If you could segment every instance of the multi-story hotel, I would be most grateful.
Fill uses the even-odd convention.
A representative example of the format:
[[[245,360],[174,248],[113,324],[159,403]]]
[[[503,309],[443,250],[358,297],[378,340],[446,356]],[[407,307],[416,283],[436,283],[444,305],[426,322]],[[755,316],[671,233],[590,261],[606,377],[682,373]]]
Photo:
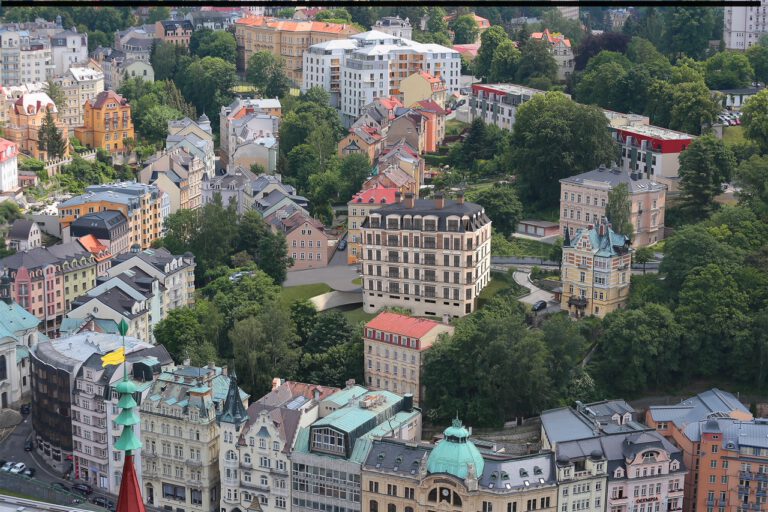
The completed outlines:
[[[58,106],[59,116],[65,124],[73,128],[84,125],[85,103],[91,101],[104,91],[104,73],[84,66],[82,67],[71,67],[63,74],[53,79],[55,83],[62,88],[65,98],[64,104]]]
[[[281,57],[285,63],[285,71],[288,78],[297,84],[302,84],[303,68],[303,54],[310,46],[332,40],[344,39],[360,31],[351,25],[312,21],[281,20],[259,16],[251,16],[236,21],[234,26],[238,50],[238,69],[247,70],[248,62],[251,56],[260,51],[268,51],[277,57]]]
[[[220,499],[219,451],[220,443],[220,428],[217,422],[217,413],[225,409],[224,405],[228,398],[240,400],[243,407],[247,403],[248,395],[237,387],[236,379],[228,376],[225,368],[217,367],[212,363],[205,367],[180,366],[169,372],[164,372],[152,383],[146,399],[141,403],[143,495],[147,503],[159,508],[183,509],[194,512],[218,510]]]
[[[292,488],[290,510],[294,512],[307,512],[330,509],[340,512],[361,512],[370,510],[362,498],[362,467],[369,455],[371,444],[376,437],[385,437],[412,442],[421,440],[421,411],[413,406],[412,395],[401,396],[385,391],[369,391],[351,381],[345,389],[331,395],[320,402],[319,418],[309,426],[298,429],[291,459],[291,480]]]
[[[218,421],[221,429],[219,459],[222,482],[220,512],[232,512],[259,506],[263,512],[277,512],[291,509],[290,458],[298,429],[309,427],[311,423],[317,420],[321,401],[340,390],[335,388],[282,380],[276,377],[271,391],[248,407],[247,412],[235,400],[228,400]]]
[[[165,348],[161,346],[139,349],[128,354],[123,364],[103,367],[100,352],[93,352],[77,370],[72,393],[72,425],[74,478],[91,484],[95,489],[114,494],[119,493],[124,454],[113,447],[119,436],[119,428],[114,421],[120,412],[118,405],[118,393],[114,390],[126,371],[138,389],[137,402],[141,403],[146,397],[153,379],[162,371],[170,368],[173,362]],[[141,480],[141,452],[136,452],[135,457],[137,473]],[[140,438],[140,429],[136,429],[136,435]],[[82,335],[72,339],[83,340]],[[112,338],[120,340],[116,333]]]
[[[156,186],[164,192],[168,193],[171,204],[171,214],[181,209],[196,209],[202,207],[202,178],[205,174],[205,161],[192,154],[183,147],[176,147],[169,150],[165,150],[147,161],[145,167],[137,173],[138,181]]]
[[[45,119],[50,111],[54,123],[60,131],[62,139],[66,142],[63,156],[67,156],[69,152],[69,128],[59,116],[57,107],[46,93],[42,92],[23,94],[10,107],[3,131],[6,138],[17,145],[19,151],[33,158],[44,160],[48,160],[50,156],[46,150],[40,148],[39,132]]]
[[[351,126],[361,115],[364,107],[378,98],[394,96],[402,98],[401,81],[415,73],[424,72],[443,82],[442,86],[450,92],[458,91],[461,68],[460,56],[457,51],[437,44],[425,44],[397,37],[373,30],[352,36],[348,39],[356,44],[353,48],[336,44],[339,66],[335,66],[332,58],[329,66],[325,47],[306,51],[303,60],[304,78],[301,87],[305,91],[313,87],[330,87],[330,91],[338,84],[340,109],[345,126]]]
[[[37,31],[13,27],[0,29],[0,82],[4,86],[16,86],[32,82],[44,82],[53,75],[54,67],[49,36],[36,33]]]
[[[120,182],[111,184],[87,186],[85,193],[58,204],[58,209],[62,230],[67,229],[74,220],[86,214],[110,210],[120,211],[129,221],[130,231],[130,245],[138,244],[141,249],[149,249],[152,242],[161,236],[165,215],[163,215],[163,194],[156,186],[132,182]]]
[[[396,188],[390,188],[377,186],[369,189],[358,192],[348,203],[348,234],[347,238],[348,244],[348,264],[355,264],[360,260],[362,252],[362,229],[363,223],[371,212],[386,204],[391,204],[395,202],[395,195],[399,190]]]
[[[630,195],[631,221],[635,231],[631,236],[633,247],[640,247],[652,244],[664,238],[664,227],[666,192],[666,186],[649,179],[643,178],[639,172],[628,172],[615,167],[609,168],[601,165],[598,169],[559,180],[561,184],[560,215],[560,233],[568,228],[570,236],[575,236],[576,230],[585,228],[590,224],[595,224],[604,217],[610,191],[621,184],[625,184]]]
[[[373,390],[386,390],[395,393],[409,393],[413,395],[414,402],[417,406],[424,397],[424,390],[420,380],[423,367],[423,355],[442,334],[451,335],[455,329],[451,326],[430,320],[383,311],[365,326],[363,333],[365,360],[365,380],[368,387]]]
[[[516,115],[518,107],[528,101],[536,94],[545,94],[545,91],[514,84],[474,84],[472,88],[469,103],[470,120],[480,118],[487,124],[493,124],[503,129],[512,130],[516,119]]]
[[[664,406],[651,406],[646,413],[646,423],[672,442],[682,450],[684,463],[691,473],[685,482],[684,507],[685,512],[714,511],[739,512],[765,510],[768,490],[768,423],[763,419],[755,419],[747,407],[738,400],[733,394],[714,388],[674,405]]]
[[[75,136],[82,144],[90,148],[102,148],[111,153],[118,153],[124,150],[125,139],[134,139],[134,129],[131,117],[131,108],[126,99],[111,90],[98,93],[95,97],[84,102],[84,126],[75,128]]]
[[[443,438],[435,445],[388,438],[375,439],[365,457],[362,474],[362,512],[402,511],[409,512],[423,512],[435,510],[448,510],[458,512],[516,512],[531,511],[556,512],[557,508],[558,488],[552,452],[546,452],[520,457],[508,454],[492,445],[471,439],[469,430],[457,418],[443,433]]]
[[[397,194],[395,204],[384,205],[370,213],[362,226],[361,265],[362,263],[364,310],[373,313],[384,307],[399,307],[410,309],[415,316],[460,317],[475,311],[479,293],[490,282],[491,222],[480,205],[464,201],[463,195],[459,195],[456,200],[447,200],[439,192],[433,200],[415,199],[412,194],[406,194],[403,202]]]
[[[633,124],[625,126],[619,126],[611,130],[613,137],[620,149],[620,167],[627,172],[637,172],[644,173],[645,177],[667,186],[669,192],[677,192],[679,187],[679,154],[688,147],[695,137],[688,134],[650,125]]]
[[[585,228],[578,229],[572,238],[567,231],[563,245],[562,270],[562,288],[561,307],[573,317],[596,316],[601,318],[612,311],[624,307],[629,297],[631,256],[630,239],[624,235],[614,232],[607,220],[603,217],[596,226],[591,224]]]
[[[724,10],[724,22],[723,39],[725,42],[725,47],[730,50],[744,50],[759,43],[760,38],[768,32],[768,22],[766,18],[768,14],[768,4],[761,2],[760,6],[726,6]]]

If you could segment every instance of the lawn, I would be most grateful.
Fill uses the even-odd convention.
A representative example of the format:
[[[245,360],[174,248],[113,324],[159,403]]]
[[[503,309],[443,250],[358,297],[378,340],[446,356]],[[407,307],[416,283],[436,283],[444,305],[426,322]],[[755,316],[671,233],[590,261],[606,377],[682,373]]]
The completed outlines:
[[[513,270],[505,273],[501,272],[491,272],[491,281],[481,292],[478,298],[478,303],[479,307],[483,307],[488,302],[495,296],[505,296],[520,297],[526,294],[528,290],[524,287],[516,283],[513,278]]]
[[[332,291],[331,287],[324,283],[319,283],[315,284],[312,284],[297,286],[283,288],[281,296],[281,301],[285,304],[290,304],[295,301],[299,301],[307,299]]]
[[[553,246],[539,241],[517,238],[506,239],[502,234],[494,233],[491,246],[493,256],[535,257],[542,259],[549,259]]]
[[[743,132],[743,129],[741,125],[734,126],[728,126],[724,127],[723,132],[723,141],[727,144],[732,144],[744,142],[745,140]]]
[[[359,277],[352,280],[352,284],[361,285],[362,285],[362,279]]]
[[[338,309],[346,318],[349,323],[353,325],[357,325],[358,323],[362,322],[366,323],[374,318],[377,314],[367,313],[364,311],[362,306],[353,309],[345,310]]]
[[[445,135],[447,136],[460,135],[465,128],[469,126],[468,124],[455,119],[451,119],[445,122]]]

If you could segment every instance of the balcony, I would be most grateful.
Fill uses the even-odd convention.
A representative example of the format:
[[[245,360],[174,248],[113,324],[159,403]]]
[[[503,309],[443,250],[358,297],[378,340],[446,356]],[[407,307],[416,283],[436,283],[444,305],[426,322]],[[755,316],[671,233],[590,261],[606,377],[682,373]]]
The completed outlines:
[[[578,308],[584,308],[586,307],[588,303],[588,298],[584,297],[571,296],[568,301],[568,305],[570,306],[574,306]]]
[[[193,459],[187,459],[186,458],[185,463],[186,464],[193,467],[202,467],[202,465],[203,465],[201,460]],[[236,463],[235,466],[237,465]]]
[[[289,473],[287,469],[284,469],[270,468],[269,471],[272,475],[273,474],[281,476],[285,476],[287,477]]]
[[[741,471],[739,473],[740,478],[747,480],[768,481],[768,473],[757,473]]]

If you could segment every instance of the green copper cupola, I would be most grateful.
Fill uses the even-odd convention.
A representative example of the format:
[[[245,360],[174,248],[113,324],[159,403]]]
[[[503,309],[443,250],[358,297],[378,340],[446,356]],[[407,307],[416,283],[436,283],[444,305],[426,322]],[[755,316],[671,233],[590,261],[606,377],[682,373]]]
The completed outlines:
[[[444,430],[444,439],[438,443],[431,452],[427,461],[427,471],[432,474],[437,473],[447,473],[465,480],[470,473],[469,469],[470,465],[474,468],[474,475],[478,478],[482,475],[484,467],[484,459],[473,442],[469,440],[469,432],[458,418],[453,420],[452,425]]]

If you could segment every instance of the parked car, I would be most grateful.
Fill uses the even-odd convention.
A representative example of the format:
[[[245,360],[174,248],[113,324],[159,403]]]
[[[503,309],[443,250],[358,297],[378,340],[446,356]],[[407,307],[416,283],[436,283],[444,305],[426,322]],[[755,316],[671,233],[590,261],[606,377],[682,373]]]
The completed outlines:
[[[72,491],[75,492],[85,495],[89,495],[93,493],[93,490],[91,486],[87,484],[83,483],[77,483],[72,486]]]
[[[339,243],[338,245],[338,249],[339,251],[343,251],[345,250],[347,246],[347,242],[346,239],[342,239]]]
[[[24,474],[26,476],[30,477],[34,477],[36,470],[35,468],[28,467],[21,473]]]
[[[537,312],[544,310],[547,308],[547,302],[543,300],[540,300],[535,303],[534,303],[532,307],[532,311]]]
[[[20,408],[20,413],[23,415],[28,415],[30,412],[30,404],[22,404]]]
[[[16,463],[12,461],[8,461],[4,463],[2,467],[0,467],[0,471],[7,472],[9,472],[13,467]]]
[[[25,442],[24,449],[26,451],[31,451],[34,449],[34,445],[32,440],[28,440]]]
[[[21,462],[19,462],[12,466],[9,473],[18,474],[22,472],[26,469],[26,467],[25,463]]]
[[[55,482],[51,484],[51,488],[62,491],[67,492],[69,492],[69,488],[65,485],[59,482]]]
[[[115,503],[105,497],[101,496],[98,496],[92,499],[92,503],[96,505],[107,509],[111,511],[111,512],[115,510]]]

